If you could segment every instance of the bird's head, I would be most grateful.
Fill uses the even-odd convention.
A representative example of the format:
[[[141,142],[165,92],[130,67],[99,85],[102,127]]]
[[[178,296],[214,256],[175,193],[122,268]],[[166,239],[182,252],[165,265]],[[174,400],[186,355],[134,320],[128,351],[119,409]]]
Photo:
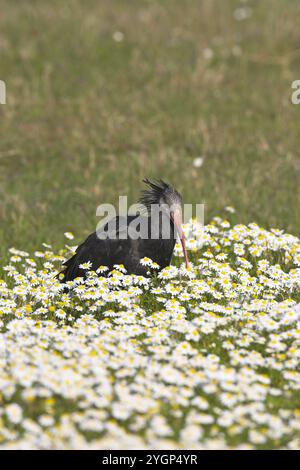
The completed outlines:
[[[160,179],[153,182],[147,179],[142,180],[149,187],[142,192],[139,202],[144,205],[149,213],[150,213],[152,206],[159,206],[160,209],[166,213],[173,223],[179,236],[181,242],[185,260],[186,267],[188,268],[188,257],[182,227],[182,197],[178,191],[172,186]]]

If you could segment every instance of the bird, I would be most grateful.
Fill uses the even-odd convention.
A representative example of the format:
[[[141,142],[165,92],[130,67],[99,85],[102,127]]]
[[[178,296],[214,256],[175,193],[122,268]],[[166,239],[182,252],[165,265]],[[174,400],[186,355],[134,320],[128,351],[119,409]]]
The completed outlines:
[[[109,271],[113,270],[115,265],[123,265],[127,273],[149,277],[149,268],[141,263],[141,259],[148,258],[158,265],[158,271],[170,265],[177,237],[180,239],[184,255],[186,268],[190,267],[182,227],[182,213],[183,203],[181,194],[171,185],[160,179],[151,181],[147,178],[143,180],[147,187],[142,191],[139,201],[141,208],[140,213],[133,215],[117,216],[108,221],[105,225],[88,236],[86,240],[78,246],[74,255],[63,263],[63,269],[59,275],[60,282],[65,283],[79,277],[86,277],[86,270],[82,265],[89,262],[89,270],[96,271],[101,266],[107,267]]]

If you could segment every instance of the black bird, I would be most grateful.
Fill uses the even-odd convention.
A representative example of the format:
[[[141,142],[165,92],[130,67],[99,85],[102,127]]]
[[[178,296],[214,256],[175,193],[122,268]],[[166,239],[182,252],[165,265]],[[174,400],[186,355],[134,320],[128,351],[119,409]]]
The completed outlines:
[[[118,216],[113,218],[99,230],[91,234],[77,249],[73,257],[64,263],[65,269],[61,272],[65,275],[60,282],[70,281],[78,277],[85,277],[86,271],[79,266],[87,262],[91,262],[91,270],[96,271],[102,264],[112,270],[114,265],[123,264],[128,274],[147,275],[149,268],[141,264],[140,260],[147,257],[158,264],[161,270],[170,264],[177,236],[180,238],[185,259],[186,267],[188,267],[188,259],[182,227],[182,198],[175,188],[161,180],[152,182],[147,179],[142,180],[149,187],[142,192],[139,202],[146,210],[146,216],[142,211],[136,215]]]

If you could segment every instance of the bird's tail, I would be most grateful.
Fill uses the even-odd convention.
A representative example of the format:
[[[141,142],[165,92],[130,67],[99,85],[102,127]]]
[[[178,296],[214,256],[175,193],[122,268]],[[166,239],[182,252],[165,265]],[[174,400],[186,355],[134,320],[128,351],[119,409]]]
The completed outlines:
[[[61,283],[65,283],[72,280],[76,277],[77,277],[77,273],[78,269],[77,270],[76,255],[75,253],[71,258],[64,262],[63,265],[64,269],[58,273],[56,277]]]

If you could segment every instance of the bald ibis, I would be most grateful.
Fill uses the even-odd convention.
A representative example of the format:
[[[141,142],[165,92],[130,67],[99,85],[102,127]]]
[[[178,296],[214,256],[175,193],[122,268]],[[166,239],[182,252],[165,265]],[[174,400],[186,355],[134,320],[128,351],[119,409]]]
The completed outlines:
[[[85,277],[86,271],[81,265],[90,261],[90,269],[95,271],[102,265],[107,266],[111,271],[115,265],[123,264],[128,274],[148,275],[149,268],[141,264],[140,260],[146,257],[157,263],[161,270],[170,264],[177,236],[180,238],[186,265],[188,268],[188,259],[182,227],[182,197],[174,187],[161,180],[150,181],[144,178],[143,182],[148,186],[142,193],[139,202],[146,209],[146,214],[140,213],[136,215],[118,216],[110,220],[100,230],[93,233],[78,247],[74,255],[64,263],[63,277],[60,281],[64,283],[79,277]]]

